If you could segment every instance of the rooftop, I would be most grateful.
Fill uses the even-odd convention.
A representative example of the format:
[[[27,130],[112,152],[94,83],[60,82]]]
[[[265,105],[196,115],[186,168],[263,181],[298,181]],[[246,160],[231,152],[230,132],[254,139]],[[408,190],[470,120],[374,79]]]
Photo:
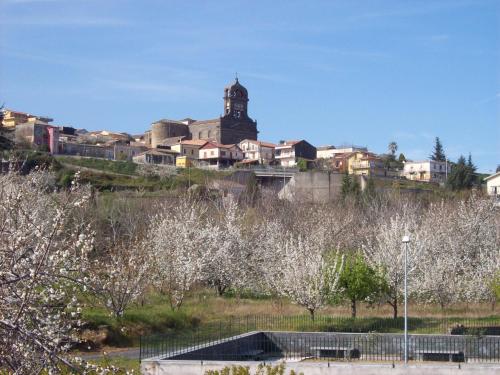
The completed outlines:
[[[248,142],[252,143],[257,144],[264,147],[275,148],[277,145],[270,142],[261,141],[248,139],[246,139],[244,140],[239,143]]]
[[[204,146],[204,145],[209,142],[206,140],[182,140],[180,143],[183,145],[189,145],[200,146]]]

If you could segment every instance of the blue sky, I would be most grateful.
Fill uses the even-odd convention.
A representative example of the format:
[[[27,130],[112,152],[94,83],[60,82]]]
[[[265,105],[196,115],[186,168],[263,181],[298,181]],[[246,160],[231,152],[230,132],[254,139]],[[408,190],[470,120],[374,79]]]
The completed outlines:
[[[95,130],[102,129],[141,133],[159,118],[181,119],[187,117],[206,119],[219,116],[223,110],[223,87],[234,79],[235,71],[250,92],[249,114],[258,121],[259,138],[275,142],[281,139],[306,139],[315,145],[351,143],[367,146],[375,152],[385,152],[390,141],[397,141],[400,150],[410,159],[424,159],[431,153],[435,136],[440,136],[450,160],[470,152],[480,171],[493,171],[500,162],[500,0],[389,1],[300,1],[76,0],[0,0],[0,100],[9,108],[53,117],[56,123]]]

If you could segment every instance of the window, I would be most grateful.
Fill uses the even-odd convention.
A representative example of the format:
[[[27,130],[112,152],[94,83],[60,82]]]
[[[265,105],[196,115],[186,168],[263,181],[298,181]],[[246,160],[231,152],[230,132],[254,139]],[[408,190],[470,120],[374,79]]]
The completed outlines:
[[[213,156],[215,154],[213,150],[211,152],[210,150],[210,155]]]
[[[207,156],[207,152],[202,153],[204,154],[203,157],[206,158]]]
[[[225,156],[226,154],[226,152],[225,151],[221,151],[221,156]]]

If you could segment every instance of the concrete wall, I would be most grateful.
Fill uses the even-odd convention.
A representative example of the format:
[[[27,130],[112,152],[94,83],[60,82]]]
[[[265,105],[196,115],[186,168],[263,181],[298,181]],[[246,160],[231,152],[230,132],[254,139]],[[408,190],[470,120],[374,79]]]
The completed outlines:
[[[296,353],[302,356],[315,356],[315,350],[310,347],[333,347],[338,346],[355,348],[359,350],[362,357],[371,360],[389,358],[396,360],[403,358],[404,348],[404,336],[399,334],[351,333],[340,333],[320,332],[316,333],[292,332],[265,332],[266,337],[277,345],[289,357]],[[418,351],[429,350],[441,350],[445,352],[451,351],[464,353],[466,360],[475,361],[500,361],[500,336],[475,336],[410,334],[409,339],[409,357],[418,357]]]
[[[301,202],[324,203],[338,199],[341,193],[342,180],[343,174],[324,171],[309,171],[307,172],[299,172],[295,174],[285,187],[279,193],[280,198]]]
[[[297,373],[303,372],[306,375],[453,375],[457,374],[462,375],[498,375],[500,372],[500,367],[496,365],[465,364],[457,365],[428,365],[422,364],[405,366],[402,364],[395,364],[394,367],[390,364],[362,364],[340,363],[326,363],[288,362],[285,367],[288,372],[293,370]],[[153,360],[141,362],[141,374],[146,375],[202,375],[209,370],[220,370],[229,365],[249,367],[252,374],[255,373],[260,362],[237,362],[209,361],[171,361]]]
[[[427,375],[475,374],[487,375],[500,374],[500,364],[479,363],[499,361],[500,337],[494,336],[410,335],[409,350],[411,356],[416,356],[416,350],[433,351],[442,350],[447,352],[451,350],[465,353],[465,359],[468,363],[447,363],[430,365],[423,362],[416,363],[406,366],[401,362],[403,351],[403,334],[367,334],[319,332],[312,333],[304,332],[251,332],[241,335],[184,349],[154,358],[143,360],[141,364],[141,373],[149,375],[202,375],[208,370],[220,370],[226,366],[241,365],[255,371],[262,360],[277,366],[284,355],[288,358],[287,371],[294,370],[298,373],[302,372],[306,375],[380,375],[384,374],[405,375],[419,374]],[[327,359],[308,361],[303,358],[316,358],[318,348],[331,348],[344,347],[359,349],[362,362],[355,363],[342,360],[333,362]],[[386,364],[376,364],[369,361],[385,360]],[[392,360],[395,365],[386,363]],[[246,357],[251,360],[243,361]]]
[[[178,360],[196,360],[200,358],[208,360],[224,360],[226,354],[228,360],[237,360],[254,359],[256,351],[261,351],[267,354],[272,353],[281,354],[280,349],[267,337],[265,333],[258,332],[256,333],[250,333],[241,335],[224,340],[220,340],[208,345],[203,345],[193,350],[188,350],[182,353],[171,355],[167,358]]]

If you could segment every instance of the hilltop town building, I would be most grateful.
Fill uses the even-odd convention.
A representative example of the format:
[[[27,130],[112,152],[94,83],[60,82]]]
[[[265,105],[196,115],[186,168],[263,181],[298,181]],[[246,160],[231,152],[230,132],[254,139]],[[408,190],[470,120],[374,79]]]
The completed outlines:
[[[332,145],[326,146],[321,146],[317,148],[317,159],[328,159],[336,157],[338,155],[355,152],[368,152],[366,147],[350,145],[344,145],[336,147]]]
[[[292,167],[296,166],[299,159],[303,159],[311,161],[316,159],[316,148],[306,141],[304,139],[299,141],[281,141],[280,144],[275,147],[275,159],[279,162],[281,166],[286,167]]]
[[[57,154],[59,149],[59,127],[49,125],[45,122],[37,120],[32,122],[32,121],[21,124],[17,124],[15,127],[15,140],[17,144],[27,144],[27,146],[35,148],[42,151],[46,151],[52,154]]]
[[[54,120],[48,117],[37,116],[27,113],[8,109],[4,109],[2,112],[3,116],[1,126],[8,128],[13,128],[20,124],[30,123],[34,123],[40,121],[45,123],[49,123]]]
[[[151,130],[146,137],[146,144],[150,144],[154,148],[164,144],[166,140],[176,137],[183,137],[183,139],[200,140],[205,140],[221,144],[236,144],[246,139],[257,140],[257,123],[248,116],[248,91],[236,78],[235,82],[228,86],[224,90],[224,114],[218,118],[209,120],[202,120],[198,121],[188,118],[181,120],[174,120],[162,119],[152,124]]]
[[[185,156],[190,159],[195,160],[199,158],[199,149],[209,142],[205,140],[182,140],[175,144],[170,147],[170,148],[175,151],[181,156]]]
[[[441,183],[446,181],[446,177],[451,171],[451,167],[449,163],[440,161],[428,160],[423,161],[413,162],[406,162],[404,166],[403,176],[410,180]]]
[[[267,164],[271,163],[274,159],[274,152],[276,145],[268,142],[259,141],[255,140],[245,139],[239,143],[239,148],[243,151],[244,155],[244,159],[247,161],[254,161],[260,164]]]
[[[487,194],[494,197],[499,198],[500,198],[500,172],[497,172],[497,173],[490,175],[483,180],[486,182],[487,190]]]
[[[199,149],[199,159],[202,164],[207,167],[216,169],[221,168],[230,167],[235,163],[243,160],[244,156],[241,150],[238,145],[234,144],[229,145],[225,145],[214,142],[209,142]]]

